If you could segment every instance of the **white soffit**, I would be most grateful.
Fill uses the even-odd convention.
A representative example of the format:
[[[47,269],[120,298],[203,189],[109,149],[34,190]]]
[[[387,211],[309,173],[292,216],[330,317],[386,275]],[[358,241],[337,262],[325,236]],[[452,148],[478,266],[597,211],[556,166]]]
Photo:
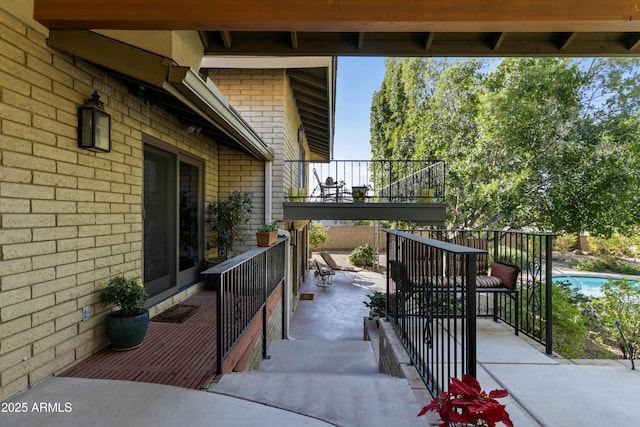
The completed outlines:
[[[205,55],[202,60],[201,64],[201,68],[223,68],[246,69],[277,69],[300,68],[320,68],[322,67],[331,68],[333,63],[333,57],[329,56],[327,57],[321,56],[305,57],[285,56],[287,57],[271,56],[261,57],[255,56],[235,56],[213,55]]]

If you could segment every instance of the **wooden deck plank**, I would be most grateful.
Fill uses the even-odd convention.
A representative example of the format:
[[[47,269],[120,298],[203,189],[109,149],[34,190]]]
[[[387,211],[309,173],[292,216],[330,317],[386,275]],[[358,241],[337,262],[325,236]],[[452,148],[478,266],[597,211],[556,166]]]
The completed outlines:
[[[216,294],[211,291],[202,291],[183,301],[184,304],[200,305],[201,309],[183,323],[150,322],[148,332],[142,345],[137,349],[121,352],[117,352],[108,348],[100,351],[64,372],[60,376],[87,378],[123,380],[171,385],[195,389],[205,389],[215,376],[216,354]]]

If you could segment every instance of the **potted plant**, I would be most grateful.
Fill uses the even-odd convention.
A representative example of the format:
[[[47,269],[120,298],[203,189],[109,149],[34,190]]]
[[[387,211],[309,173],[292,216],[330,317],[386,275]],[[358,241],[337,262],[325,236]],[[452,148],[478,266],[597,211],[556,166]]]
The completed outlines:
[[[357,203],[361,203],[365,202],[366,197],[368,189],[368,186],[352,186],[352,191],[353,201]]]
[[[256,234],[257,242],[258,246],[264,247],[273,245],[277,239],[277,222],[270,222],[272,223],[267,223],[262,226],[260,230]]]
[[[419,190],[418,201],[420,203],[431,203],[433,200],[435,194],[435,190],[433,188],[430,188],[426,189],[421,189]]]
[[[105,282],[99,296],[103,306],[112,305],[118,309],[111,312],[106,320],[106,333],[114,350],[127,350],[135,348],[141,345],[147,330],[149,319],[149,313],[145,306],[148,295],[142,283],[135,279],[125,279],[123,271],[119,276],[112,277],[105,285]]]
[[[209,204],[207,211],[208,215],[209,231],[213,232],[213,242],[207,244],[207,249],[217,248],[219,257],[223,259],[229,259],[233,254],[234,244],[243,242],[243,234],[249,222],[253,207],[252,202],[252,192],[232,192],[227,199],[219,199]]]
[[[366,307],[370,309],[369,314],[369,318],[372,319],[375,317],[381,318],[386,316],[386,304],[387,302],[386,293],[376,291],[372,294],[365,295],[369,298],[369,301],[363,301]]]
[[[504,405],[497,402],[496,398],[502,398],[508,395],[507,390],[494,390],[487,394],[480,386],[477,380],[472,376],[464,374],[461,379],[452,378],[447,391],[434,398],[432,402],[421,410],[418,416],[422,416],[431,411],[437,411],[442,422],[438,427],[473,426],[492,427],[501,422],[508,427],[514,427]]]
[[[303,201],[306,196],[306,188],[290,187],[287,192],[288,199],[292,202],[299,202]]]

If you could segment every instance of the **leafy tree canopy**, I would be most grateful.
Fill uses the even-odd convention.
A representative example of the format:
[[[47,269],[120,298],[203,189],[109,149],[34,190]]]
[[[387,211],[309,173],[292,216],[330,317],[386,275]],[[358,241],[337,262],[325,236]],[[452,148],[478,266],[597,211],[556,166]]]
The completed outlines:
[[[640,224],[639,198],[640,176],[640,68],[638,59],[612,59],[509,58],[499,61],[491,60],[389,59],[382,87],[374,94],[371,110],[371,143],[373,159],[407,159],[444,160],[447,166],[446,196],[450,226],[536,228],[560,232],[589,232],[606,236],[616,231],[628,231]]]

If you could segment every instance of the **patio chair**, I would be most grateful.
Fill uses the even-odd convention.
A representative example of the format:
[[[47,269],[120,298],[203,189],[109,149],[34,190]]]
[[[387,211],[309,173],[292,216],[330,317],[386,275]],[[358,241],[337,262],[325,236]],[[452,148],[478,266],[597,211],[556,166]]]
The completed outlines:
[[[327,287],[328,285],[332,285],[332,276],[336,273],[329,267],[324,267],[319,265],[318,261],[314,261],[316,270],[314,273],[314,275],[318,280],[317,286],[322,287]]]
[[[332,269],[334,270],[345,271],[350,271],[355,272],[362,271],[362,269],[357,267],[345,266],[339,266],[334,259],[329,253],[322,251],[324,252],[320,252],[320,255],[328,266]]]
[[[312,194],[315,194],[317,189],[318,191],[319,189],[321,201],[325,201],[326,196],[325,192],[324,185],[320,179],[317,172],[315,168],[313,168],[312,171],[316,180],[318,185],[313,190]]]
[[[312,193],[313,195],[318,189],[320,192],[320,197],[323,202],[328,201],[342,201],[342,196],[344,191],[342,183],[323,183],[320,178],[315,168],[312,169],[313,173],[318,185],[314,189]]]

